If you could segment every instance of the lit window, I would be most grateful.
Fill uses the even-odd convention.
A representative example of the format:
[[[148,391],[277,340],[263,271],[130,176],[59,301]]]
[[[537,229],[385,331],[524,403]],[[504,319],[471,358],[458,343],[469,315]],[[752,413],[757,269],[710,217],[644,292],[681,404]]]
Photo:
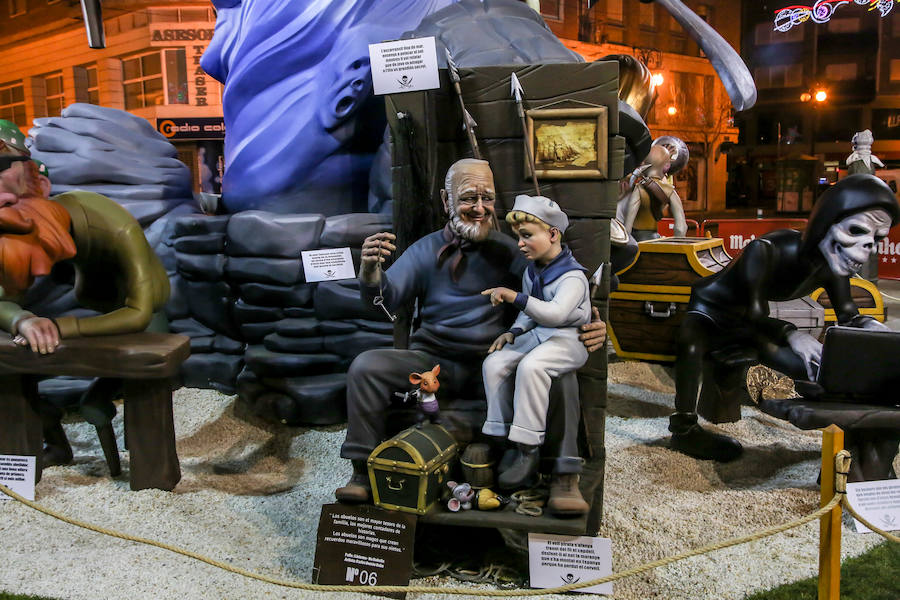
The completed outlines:
[[[853,80],[857,78],[858,68],[857,63],[842,63],[838,64],[830,64],[825,67],[825,78],[829,80],[836,81]]]
[[[77,67],[74,68],[75,76],[76,98],[78,102],[86,102],[92,104],[99,105],[99,94],[98,69],[96,65]]]
[[[640,3],[640,24],[643,29],[656,29],[656,9],[655,3]]]
[[[828,20],[827,27],[828,31],[832,33],[856,33],[860,31],[860,19],[857,17],[853,17],[849,18],[840,18]]]
[[[894,82],[896,81],[900,81],[900,59],[891,59],[890,64],[890,81]]]
[[[46,115],[50,117],[60,116],[65,103],[63,84],[63,77],[62,73],[56,73],[45,77],[45,95]]]
[[[24,90],[24,85],[20,82],[15,84],[0,86],[0,118],[11,121],[22,127],[28,127],[25,107]]]
[[[802,85],[803,69],[802,65],[795,64],[791,65],[775,65],[767,67],[759,67],[755,68],[753,73],[756,84],[759,89],[774,88],[785,88],[798,87]]]
[[[175,49],[154,52],[122,60],[126,110],[166,104],[188,104],[185,50]]]
[[[606,0],[606,16],[607,20],[612,22],[621,23],[624,21],[624,17],[623,0]]]
[[[26,4],[26,0],[8,0],[9,14],[10,17],[13,17],[25,14],[27,8]]]
[[[803,41],[805,28],[802,26],[796,26],[785,32],[775,31],[773,22],[767,21],[756,25],[754,32],[754,37],[756,45],[764,45],[776,43],[786,43]]]
[[[540,0],[540,12],[543,17],[551,20],[558,21],[563,20],[563,4],[562,0]]]

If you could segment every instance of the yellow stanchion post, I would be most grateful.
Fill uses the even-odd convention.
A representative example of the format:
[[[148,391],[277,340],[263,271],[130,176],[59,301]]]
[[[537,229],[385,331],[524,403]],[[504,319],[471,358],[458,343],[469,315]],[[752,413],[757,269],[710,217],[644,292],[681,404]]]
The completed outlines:
[[[839,503],[828,513],[821,517],[820,526],[819,573],[818,586],[818,600],[840,600],[840,570],[841,524],[842,507]],[[821,495],[820,506],[825,506],[835,496],[835,455],[844,448],[844,431],[835,425],[831,425],[823,430],[821,473]]]

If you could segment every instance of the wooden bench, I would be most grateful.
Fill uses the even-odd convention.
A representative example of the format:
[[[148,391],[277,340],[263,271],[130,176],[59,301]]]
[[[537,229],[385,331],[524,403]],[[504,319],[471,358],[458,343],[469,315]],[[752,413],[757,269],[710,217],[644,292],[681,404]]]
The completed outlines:
[[[765,413],[787,421],[802,430],[820,429],[833,424],[844,430],[844,446],[853,454],[848,477],[849,482],[870,481],[895,478],[893,464],[900,442],[900,408],[878,405],[851,404],[832,402],[817,402],[800,398],[786,399],[760,399],[759,408]]]
[[[15,345],[9,337],[0,335],[0,454],[36,456],[36,482],[40,480],[42,465],[42,426],[37,410],[37,381],[42,376],[114,377],[124,380],[124,413],[126,444],[130,454],[130,486],[132,490],[152,488],[172,490],[181,478],[180,465],[176,454],[170,378],[177,375],[181,364],[189,355],[189,338],[180,335],[144,332],[145,333],[64,340],[54,353],[46,355],[35,354],[30,349]]]

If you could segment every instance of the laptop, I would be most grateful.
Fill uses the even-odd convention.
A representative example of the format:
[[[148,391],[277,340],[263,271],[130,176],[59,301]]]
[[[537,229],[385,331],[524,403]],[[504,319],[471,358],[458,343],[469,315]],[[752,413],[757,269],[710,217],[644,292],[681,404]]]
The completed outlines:
[[[857,328],[834,326],[827,330],[823,347],[822,359],[817,373],[816,382],[796,381],[797,391],[805,398],[816,401],[900,406],[900,332],[866,330]]]

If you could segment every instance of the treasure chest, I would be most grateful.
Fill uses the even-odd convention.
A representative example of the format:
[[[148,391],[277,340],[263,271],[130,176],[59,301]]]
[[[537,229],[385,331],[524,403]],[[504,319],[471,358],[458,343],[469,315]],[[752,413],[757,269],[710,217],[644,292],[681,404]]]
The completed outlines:
[[[423,515],[441,498],[453,461],[457,458],[458,446],[454,438],[444,427],[434,424],[425,424],[421,428],[410,427],[376,447],[368,459],[368,471],[375,505],[384,508]]]
[[[690,287],[697,279],[720,272],[732,259],[726,252],[721,238],[683,238],[669,237],[639,242],[639,251],[634,262],[618,273],[619,287],[610,297],[608,332],[617,355],[621,358],[657,361],[674,361],[677,332],[683,319],[690,296]]]

